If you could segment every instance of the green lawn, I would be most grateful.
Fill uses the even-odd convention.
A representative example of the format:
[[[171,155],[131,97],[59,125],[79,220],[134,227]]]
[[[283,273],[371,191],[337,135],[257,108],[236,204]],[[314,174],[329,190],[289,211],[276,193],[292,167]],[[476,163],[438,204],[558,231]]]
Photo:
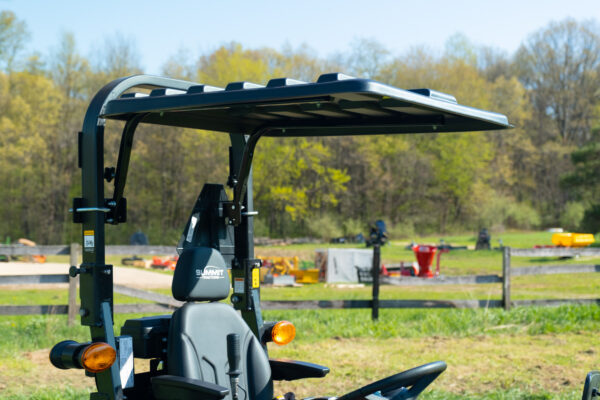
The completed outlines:
[[[582,298],[597,298],[600,291],[600,274],[593,273],[570,274],[512,277],[512,300],[541,299]],[[398,286],[384,285],[380,287],[380,299],[454,300],[459,299],[476,299],[480,300],[501,299],[501,284],[479,284],[473,285]],[[372,295],[372,289],[370,285],[359,287],[345,287],[341,285],[328,285],[321,283],[299,287],[283,287],[263,286],[261,290],[261,300],[339,300],[370,299]],[[51,305],[66,304],[68,294],[65,289],[21,289],[13,288],[0,291],[0,304],[34,305],[38,304]],[[116,304],[135,303],[150,303],[147,301],[134,298],[115,293],[114,298]],[[170,289],[154,289],[156,292],[170,296]]]
[[[441,273],[447,275],[484,274],[501,272],[502,254],[500,250],[483,251],[461,250],[454,250],[441,256]],[[282,246],[255,246],[255,255],[297,256],[306,264],[314,263],[315,250],[330,248],[365,248],[363,244],[344,244],[310,243],[308,244],[297,244]],[[502,239],[503,245],[518,248],[530,248],[536,245],[551,245],[551,232],[507,232],[497,234],[492,233],[492,243],[494,247],[498,247],[498,239]],[[401,261],[414,261],[415,257],[412,251],[405,248],[410,241],[393,241],[382,247],[382,258],[384,265]],[[541,263],[564,264],[600,264],[600,258],[585,257],[563,260],[547,258],[530,258],[514,257],[511,264],[515,267],[537,265]],[[467,245],[473,247],[476,241],[476,236],[472,233],[459,235],[442,235],[414,238],[415,243],[426,244],[437,244],[442,238],[447,243],[457,246]],[[113,265],[122,265],[121,260],[125,256],[117,255],[107,255],[106,262]],[[48,262],[68,262],[68,256],[48,256]],[[146,259],[152,259],[151,255],[137,255]],[[170,275],[171,271],[159,271]],[[600,243],[600,236],[596,239]]]
[[[597,368],[596,333],[600,327],[600,306],[563,306],[555,308],[517,308],[508,312],[498,309],[462,310],[381,310],[379,322],[371,322],[369,310],[270,311],[264,313],[267,320],[289,319],[297,326],[297,338],[288,346],[269,345],[271,356],[287,357],[325,364],[332,368],[332,374],[321,383],[313,381],[276,384],[281,392],[293,390],[302,395],[320,393],[339,394],[378,378],[427,362],[443,358],[450,367],[424,398],[460,397],[488,399],[567,398],[581,390],[581,381],[588,369]],[[66,339],[84,341],[88,339],[87,329],[79,326],[67,328],[65,316],[38,316],[0,317],[0,398],[16,399],[33,398],[45,399],[86,398],[93,381],[84,378],[82,372],[55,370],[47,361],[48,350],[53,344]],[[116,333],[125,320],[139,315],[116,315]]]
[[[492,273],[500,273],[502,266],[502,252],[498,250],[483,251],[463,250],[455,250],[441,255],[441,273],[447,275],[485,274]],[[356,244],[297,244],[299,245],[276,246],[256,246],[255,253],[259,255],[298,256],[301,260],[313,262],[316,249],[335,248],[358,248],[365,249],[364,245]],[[551,245],[551,239],[552,233],[544,232],[508,232],[500,234],[492,234],[494,248],[498,246],[497,239],[502,239],[503,245],[518,248],[531,248],[535,245]],[[382,258],[384,265],[401,261],[415,261],[414,252],[405,248],[411,241],[393,241],[387,245],[382,247]],[[585,257],[563,260],[547,258],[533,258],[513,257],[512,263],[514,267],[537,265],[541,263],[564,264],[600,264],[600,258]],[[463,235],[442,236],[415,238],[414,242],[422,244],[437,244],[442,237],[447,243],[457,246],[474,246],[476,238],[472,233]]]
[[[297,327],[297,338],[289,346],[280,347],[269,344],[270,354],[277,357],[289,357],[330,365],[331,375],[321,381],[313,380],[276,384],[277,393],[293,390],[300,396],[323,394],[338,395],[359,385],[426,362],[444,358],[450,367],[432,386],[432,390],[423,395],[423,399],[562,399],[579,397],[586,371],[599,368],[596,333],[600,328],[600,306],[574,306],[552,308],[522,307],[506,312],[501,309],[381,309],[379,321],[371,321],[370,310],[275,310],[263,312],[266,320],[291,320]],[[42,316],[0,316],[0,399],[86,399],[94,381],[83,378],[81,371],[62,371],[51,367],[47,360],[48,348],[64,339],[88,341],[88,329],[80,326],[66,327],[66,316],[46,315]],[[563,274],[555,275],[514,277],[512,281],[512,299],[597,298],[600,291],[600,274]],[[399,287],[382,285],[380,299],[501,299],[500,284],[454,285]],[[262,300],[303,300],[370,299],[371,287],[345,287],[321,284],[298,287],[262,287]],[[458,250],[442,255],[442,273],[447,275],[500,274],[502,257],[500,251],[477,251]],[[67,289],[19,290],[0,290],[0,304],[67,304]],[[306,244],[276,247],[256,247],[256,253],[266,255],[298,255],[303,261],[312,261],[317,248],[354,246]],[[502,237],[504,244],[516,247],[530,247],[535,244],[549,244],[551,233],[516,233],[493,235],[493,242]],[[382,249],[384,263],[415,259],[412,252],[404,249],[405,243],[394,242]],[[575,263],[600,264],[600,259],[583,258],[570,260],[513,258],[513,266]],[[443,237],[447,243],[458,245],[474,245],[474,234]],[[145,301],[115,294],[115,303],[140,303]],[[116,334],[124,321],[139,315],[115,315]],[[414,240],[420,243],[438,243],[440,236]],[[118,265],[122,256],[109,256],[107,262]],[[49,261],[67,262],[67,257],[53,256]],[[170,289],[156,290],[170,296]]]

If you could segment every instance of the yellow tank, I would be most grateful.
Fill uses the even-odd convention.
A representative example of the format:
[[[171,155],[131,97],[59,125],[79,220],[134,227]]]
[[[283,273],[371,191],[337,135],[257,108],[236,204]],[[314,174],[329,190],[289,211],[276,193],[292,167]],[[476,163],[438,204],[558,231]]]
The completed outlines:
[[[290,274],[295,276],[296,283],[308,283],[306,284],[318,283],[319,279],[319,269],[314,269],[298,270],[290,270]]]
[[[277,275],[293,275],[295,278],[295,282],[300,283],[318,283],[319,279],[319,269],[311,269],[301,270],[299,267],[299,259],[297,256],[293,257],[266,257],[258,255],[257,258],[262,259],[263,265],[260,269],[260,281],[264,282],[265,278],[268,274]]]
[[[552,235],[552,242],[555,246],[570,247],[584,247],[594,243],[595,239],[593,234],[573,233],[556,233]]]

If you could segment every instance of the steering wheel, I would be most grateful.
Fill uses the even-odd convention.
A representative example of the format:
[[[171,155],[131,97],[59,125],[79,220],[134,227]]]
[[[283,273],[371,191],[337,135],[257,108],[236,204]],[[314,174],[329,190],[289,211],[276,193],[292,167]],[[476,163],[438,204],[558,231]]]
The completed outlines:
[[[379,391],[384,396],[391,400],[414,399],[434,380],[448,367],[444,361],[437,361],[413,368],[369,384],[340,397],[336,400],[360,400],[369,395]],[[410,386],[410,389],[405,389]]]

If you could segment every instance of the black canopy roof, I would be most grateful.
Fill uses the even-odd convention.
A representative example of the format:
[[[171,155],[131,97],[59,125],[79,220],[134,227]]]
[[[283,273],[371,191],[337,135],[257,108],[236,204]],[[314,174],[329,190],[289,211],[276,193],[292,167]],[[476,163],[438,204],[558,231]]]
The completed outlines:
[[[453,96],[428,89],[418,89],[404,90],[370,80],[354,78],[338,73],[320,75],[316,83],[309,83],[286,78],[272,79],[264,86],[248,82],[233,82],[222,88],[179,81],[175,89],[156,88],[148,94],[128,93],[107,103],[102,112],[102,118],[128,120],[137,115],[144,115],[143,122],[149,123],[236,133],[252,133],[260,130],[268,136],[318,136],[397,133],[454,132],[506,129],[511,127],[505,115],[460,105]]]

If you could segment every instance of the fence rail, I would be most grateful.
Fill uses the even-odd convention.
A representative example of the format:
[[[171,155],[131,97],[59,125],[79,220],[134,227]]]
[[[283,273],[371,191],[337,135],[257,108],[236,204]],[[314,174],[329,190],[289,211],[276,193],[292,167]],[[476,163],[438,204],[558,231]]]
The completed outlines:
[[[27,255],[36,255],[40,254],[49,255],[70,255],[72,246],[62,245],[34,246],[16,245],[0,245],[0,255],[12,256]],[[130,245],[107,245],[105,248],[105,254],[118,255],[145,254],[143,255],[167,254],[171,254],[175,253],[175,248],[171,246]],[[76,244],[74,246],[80,246]]]
[[[68,305],[0,305],[0,315],[13,315],[68,314],[68,324],[72,325],[79,310],[77,303],[77,291],[79,276],[73,278],[66,274],[42,275],[8,275],[0,276],[0,286],[8,285],[49,284],[69,284]],[[147,304],[118,304],[114,306],[114,313],[151,313],[172,312],[174,308],[180,307],[183,303],[172,298],[157,293],[149,292],[120,285],[114,285],[114,291],[128,296],[156,302]],[[80,244],[71,244],[70,246],[62,245],[36,246],[12,245],[0,245],[0,255],[11,256],[35,255],[39,254],[50,255],[70,255],[70,265],[78,265],[81,252]],[[110,245],[105,248],[105,254],[119,255],[142,254],[146,255],[161,254],[171,254],[175,252],[174,247],[170,246],[132,246]]]
[[[69,283],[70,276],[67,274],[50,274],[46,275],[4,275],[0,276],[0,285],[18,285],[41,284],[56,284]]]
[[[488,284],[502,283],[502,299],[484,300],[383,300],[376,299],[352,300],[303,300],[261,301],[261,307],[265,310],[300,309],[359,309],[388,308],[498,308],[502,307],[507,310],[515,306],[556,306],[566,304],[600,304],[600,299],[557,299],[511,300],[511,277],[571,273],[591,273],[600,272],[600,265],[585,264],[567,265],[539,265],[527,267],[511,267],[511,257],[555,257],[600,256],[600,248],[591,248],[574,249],[562,248],[516,249],[505,247],[503,250],[502,275],[444,276],[428,279],[413,277],[383,277],[380,282],[401,286]],[[76,303],[78,279],[66,275],[55,275],[0,276],[0,285],[43,284],[69,283],[69,305],[0,305],[0,315],[51,314],[69,314],[68,322],[72,324],[79,308]],[[124,295],[154,302],[145,304],[118,304],[114,306],[114,313],[153,313],[170,312],[184,303],[165,295],[115,284],[114,291]],[[81,248],[77,243],[72,245],[40,246],[33,247],[0,245],[0,254],[11,256],[18,255],[53,254],[70,254],[70,265],[78,265]],[[175,252],[172,246],[106,246],[106,254],[169,254]]]
[[[384,276],[380,277],[380,282],[383,284],[391,284],[397,286],[420,286],[445,285],[483,284],[498,283],[503,281],[502,276],[496,275],[476,275],[454,276],[445,276],[441,275],[434,278],[427,279],[416,277],[410,277],[406,276],[402,277],[390,277]]]
[[[23,275],[19,276],[11,275],[0,276],[0,286],[5,285],[49,284],[68,283],[68,305],[34,305],[30,306],[10,305],[0,305],[0,315],[50,314],[68,314],[68,326],[72,325],[79,310],[77,303],[77,289],[79,281],[79,276],[73,277],[67,274],[61,274],[57,275]],[[9,255],[61,254],[70,254],[70,265],[78,265],[81,252],[80,245],[74,243],[69,246],[39,246],[35,247],[19,246],[0,246],[0,254]],[[41,250],[48,250],[47,253],[34,252],[29,254],[30,249]],[[7,252],[8,248],[12,252]],[[62,252],[66,249],[66,253]]]
[[[552,265],[542,266],[520,267],[512,268],[511,272],[512,276],[544,275],[573,273],[587,273],[600,272],[600,265],[589,265],[579,264],[577,265]]]
[[[509,248],[510,250],[511,256],[522,257],[569,257],[592,256],[600,257],[600,248],[596,247],[575,248],[557,247],[551,248],[533,248],[529,249],[513,248]]]
[[[40,254],[49,255],[70,255],[70,247],[63,245],[36,246],[14,245],[0,245],[0,255],[12,256],[25,255],[36,255]]]
[[[114,284],[114,291],[121,294],[131,297],[152,301],[166,307],[176,308],[181,307],[184,303],[173,298],[162,294],[133,288],[122,285]]]

